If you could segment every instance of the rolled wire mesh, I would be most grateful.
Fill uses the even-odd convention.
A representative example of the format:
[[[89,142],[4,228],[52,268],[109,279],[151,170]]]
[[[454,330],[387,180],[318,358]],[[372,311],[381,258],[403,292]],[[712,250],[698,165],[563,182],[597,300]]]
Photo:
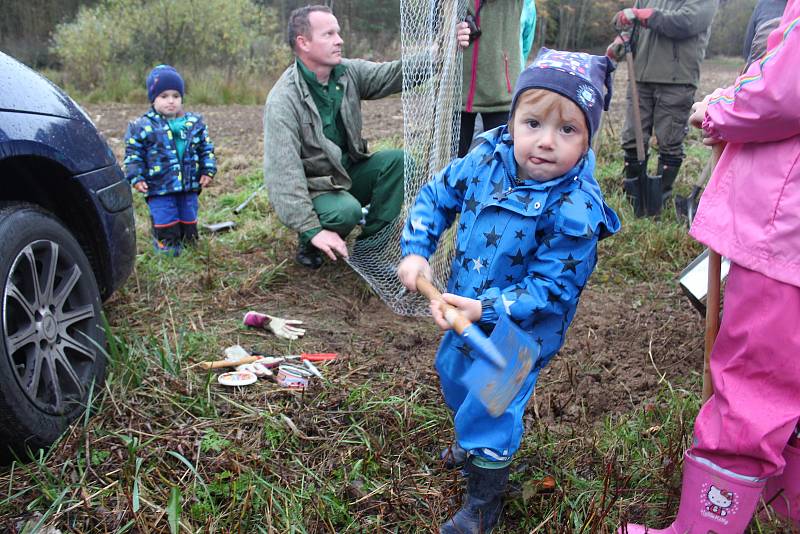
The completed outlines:
[[[451,160],[457,149],[461,102],[461,71],[462,55],[456,41],[456,27],[466,13],[466,0],[401,0],[401,41],[403,64],[403,86],[402,101],[404,125],[403,132],[405,158],[404,185],[404,202],[399,216],[395,221],[373,236],[355,241],[348,262],[369,284],[384,302],[396,313],[403,315],[422,315],[428,312],[427,300],[417,294],[407,293],[397,277],[396,269],[401,257],[399,241],[403,225],[421,187]],[[429,260],[432,270],[434,284],[441,288],[445,286],[455,251],[455,224],[440,239],[436,252]]]

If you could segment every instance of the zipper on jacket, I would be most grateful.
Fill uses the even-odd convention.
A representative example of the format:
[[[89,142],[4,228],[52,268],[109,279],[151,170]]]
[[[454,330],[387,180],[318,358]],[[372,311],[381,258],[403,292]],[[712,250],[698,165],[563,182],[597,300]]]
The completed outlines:
[[[473,42],[473,47],[471,66],[470,82],[465,110],[467,112],[472,112],[476,86],[479,50],[480,38]],[[476,15],[475,17],[476,25],[480,28],[480,14],[481,0],[475,0]]]
[[[511,94],[513,90],[510,79],[509,66],[509,60],[507,51],[504,51],[503,54],[505,75],[507,88],[508,93]]]

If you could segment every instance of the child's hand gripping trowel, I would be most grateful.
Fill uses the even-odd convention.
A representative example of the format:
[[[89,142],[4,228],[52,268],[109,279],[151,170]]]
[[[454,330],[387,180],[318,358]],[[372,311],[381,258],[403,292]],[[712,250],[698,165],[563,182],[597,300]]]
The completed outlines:
[[[470,367],[469,371],[461,378],[464,385],[477,396],[484,405],[491,416],[498,417],[503,413],[519,391],[538,359],[540,350],[527,333],[517,326],[507,315],[501,314],[491,335],[487,338],[481,329],[473,324],[454,307],[445,303],[443,307],[445,318],[462,340],[480,356]],[[430,300],[438,300],[444,303],[441,293],[426,279],[421,276],[417,278],[417,289]]]

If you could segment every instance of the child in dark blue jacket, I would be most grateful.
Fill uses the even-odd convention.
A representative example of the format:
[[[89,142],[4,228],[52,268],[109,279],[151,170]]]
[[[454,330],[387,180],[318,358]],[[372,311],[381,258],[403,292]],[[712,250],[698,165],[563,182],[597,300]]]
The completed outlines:
[[[491,329],[503,313],[529,334],[529,342],[539,350],[539,357],[521,389],[504,413],[495,419],[460,380],[475,361],[469,349],[450,328],[437,301],[430,303],[434,319],[446,332],[435,359],[446,404],[453,412],[457,443],[445,450],[454,465],[464,461],[469,474],[463,507],[440,528],[442,533],[490,532],[499,519],[511,459],[521,443],[524,409],[533,391],[538,373],[560,349],[577,306],[579,296],[597,262],[597,241],[618,231],[620,224],[617,215],[606,204],[594,175],[595,157],[590,144],[611,97],[610,73],[614,65],[604,57],[542,49],[533,64],[521,73],[515,90],[508,124],[481,135],[482,142],[463,159],[455,160],[422,189],[410,212],[401,239],[403,257],[397,272],[405,287],[415,292],[417,276],[431,277],[428,261],[444,231],[459,217],[455,256],[444,300],[484,329]]]
[[[147,78],[146,85],[152,108],[129,126],[125,136],[125,165],[126,176],[136,190],[146,195],[152,223],[155,250],[178,255],[184,243],[193,243],[197,238],[198,196],[202,188],[208,186],[216,172],[214,149],[201,116],[183,110],[184,81],[172,66],[160,65],[152,70]]]

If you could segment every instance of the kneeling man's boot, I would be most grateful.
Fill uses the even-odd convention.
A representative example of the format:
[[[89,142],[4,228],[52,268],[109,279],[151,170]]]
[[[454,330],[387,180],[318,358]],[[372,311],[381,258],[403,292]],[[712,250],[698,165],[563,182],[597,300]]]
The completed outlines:
[[[440,534],[489,534],[499,521],[503,506],[503,495],[507,485],[510,469],[510,465],[497,469],[491,469],[478,466],[474,464],[475,457],[469,457],[466,464],[466,469],[468,473],[466,492],[461,509],[440,527]]]
[[[764,483],[743,480],[713,468],[685,453],[680,505],[677,516],[673,523],[665,529],[653,529],[641,525],[629,524],[620,528],[617,534],[706,534],[710,532],[718,534],[743,534],[750,521],[763,491]]]
[[[321,267],[323,260],[321,252],[313,245],[310,242],[305,244],[299,244],[295,259],[302,266],[312,269],[317,269]]]
[[[778,515],[790,521],[794,527],[800,529],[800,448],[788,444],[783,454],[786,464],[782,474],[768,480],[764,491],[764,499]]]

